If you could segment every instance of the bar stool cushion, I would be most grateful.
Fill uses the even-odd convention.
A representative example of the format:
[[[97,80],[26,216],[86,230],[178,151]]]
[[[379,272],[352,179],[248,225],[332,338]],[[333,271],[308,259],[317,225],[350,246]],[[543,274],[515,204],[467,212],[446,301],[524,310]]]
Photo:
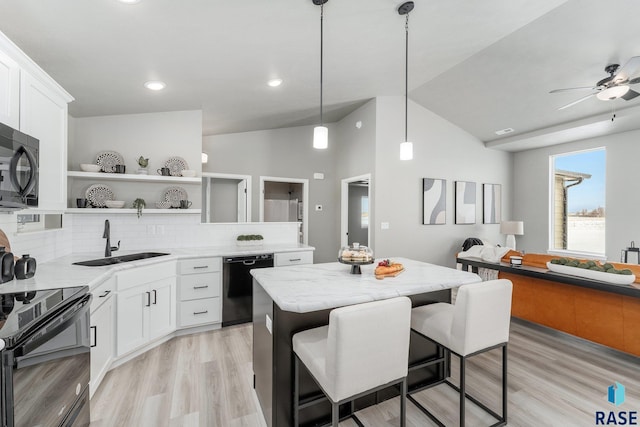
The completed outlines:
[[[329,325],[295,334],[293,338],[293,348],[295,352],[333,402],[339,402],[363,392],[405,377],[408,371],[407,361],[408,357],[411,310],[411,300],[406,297],[390,299],[338,308],[330,312]]]
[[[412,309],[412,328],[456,353],[463,356],[503,343],[508,342],[511,305],[512,285],[511,281],[502,279],[460,286],[455,304],[438,303],[419,307]]]

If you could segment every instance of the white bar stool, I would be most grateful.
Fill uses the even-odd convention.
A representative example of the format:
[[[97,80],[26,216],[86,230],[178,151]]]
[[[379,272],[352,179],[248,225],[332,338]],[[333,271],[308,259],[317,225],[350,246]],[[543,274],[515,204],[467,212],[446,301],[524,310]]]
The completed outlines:
[[[507,416],[507,344],[509,337],[511,306],[512,284],[510,280],[500,279],[462,286],[458,290],[455,305],[444,303],[438,303],[417,307],[412,310],[411,328],[419,334],[432,341],[444,350],[444,356],[441,360],[445,365],[444,373],[448,376],[450,352],[460,357],[460,386],[458,387],[446,380],[442,381],[460,393],[460,426],[465,426],[465,397],[486,411],[498,420],[492,427],[505,425]],[[467,358],[496,348],[502,348],[502,415],[498,414],[465,392],[465,363]],[[408,396],[409,400],[417,406],[436,423],[440,426],[445,426],[434,415],[430,413],[411,396]]]
[[[332,426],[339,426],[339,405],[353,400],[367,394],[400,383],[400,426],[405,427],[406,397],[407,386],[406,379],[410,336],[411,302],[407,296],[338,308],[331,311],[328,325],[296,333],[293,337],[292,342],[295,355],[294,378],[294,426],[299,426],[299,410],[321,401],[327,401],[323,397],[301,404],[299,393],[299,362],[303,363],[332,405]],[[353,412],[353,407],[350,416],[362,425]]]

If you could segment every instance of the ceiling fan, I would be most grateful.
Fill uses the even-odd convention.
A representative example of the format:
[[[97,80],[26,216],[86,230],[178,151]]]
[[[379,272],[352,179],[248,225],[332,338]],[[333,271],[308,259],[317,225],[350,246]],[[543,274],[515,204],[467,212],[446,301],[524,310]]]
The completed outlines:
[[[573,106],[594,96],[601,100],[607,101],[621,98],[626,101],[636,98],[640,93],[631,89],[630,85],[640,83],[640,76],[635,76],[640,69],[640,56],[632,57],[621,69],[619,64],[611,64],[606,66],[604,70],[611,75],[597,82],[594,86],[557,89],[550,91],[550,93],[562,92],[576,90],[591,90],[593,92],[585,96],[559,108],[561,110]]]

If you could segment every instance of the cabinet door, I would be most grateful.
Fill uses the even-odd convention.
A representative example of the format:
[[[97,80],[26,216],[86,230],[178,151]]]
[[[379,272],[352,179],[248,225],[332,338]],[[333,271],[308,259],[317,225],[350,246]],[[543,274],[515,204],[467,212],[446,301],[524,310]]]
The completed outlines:
[[[149,341],[161,336],[163,336],[174,331],[176,324],[176,279],[173,277],[149,284],[149,289],[151,296],[151,302],[149,310]]]
[[[110,296],[96,310],[91,312],[91,367],[91,371],[90,394],[93,395],[107,371],[112,360],[114,351],[113,307],[114,298]]]
[[[20,91],[19,78],[19,68],[16,62],[0,51],[0,122],[14,128],[19,128],[19,95]]]
[[[62,97],[26,72],[22,72],[20,79],[21,96],[20,101],[20,131],[39,139],[39,209],[63,210],[66,206],[67,134],[67,103]]]
[[[117,354],[120,356],[146,343],[147,341],[147,332],[146,330],[151,299],[151,294],[148,290],[148,286],[144,285],[124,291],[119,292],[117,298]]]

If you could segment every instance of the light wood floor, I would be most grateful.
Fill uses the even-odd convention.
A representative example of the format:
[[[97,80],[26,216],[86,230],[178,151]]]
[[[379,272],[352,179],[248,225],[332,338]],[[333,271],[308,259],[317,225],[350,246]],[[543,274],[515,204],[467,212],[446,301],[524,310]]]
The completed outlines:
[[[244,325],[176,338],[109,372],[91,402],[92,427],[154,426],[243,427],[265,426],[252,386],[251,325]],[[640,409],[640,358],[620,357],[598,346],[565,339],[513,322],[509,346],[509,426],[595,426],[595,411]],[[500,407],[500,352],[495,351],[470,359],[467,367],[468,391],[497,411]],[[447,426],[457,426],[458,395],[445,384],[413,395],[436,413]],[[398,397],[357,413],[364,425],[375,427],[398,426]],[[626,386],[626,402],[617,408],[607,402],[607,387],[617,381]],[[469,402],[467,406],[467,425],[473,427],[492,424],[493,420]],[[435,425],[411,403],[407,402],[408,427],[421,427]],[[356,427],[355,422],[346,419],[340,426]],[[455,356],[452,360],[452,368],[458,367]],[[452,377],[457,384],[455,368]]]

